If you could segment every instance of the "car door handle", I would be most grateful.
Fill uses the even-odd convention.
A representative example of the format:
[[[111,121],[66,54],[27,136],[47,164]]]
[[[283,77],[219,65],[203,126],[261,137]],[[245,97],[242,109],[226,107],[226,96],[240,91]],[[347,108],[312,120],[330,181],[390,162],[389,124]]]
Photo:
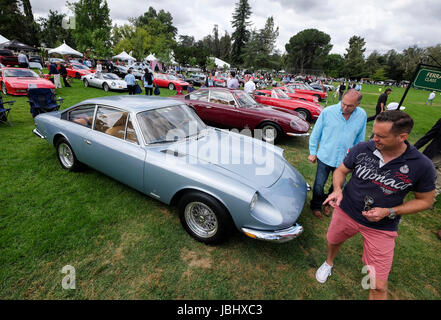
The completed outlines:
[[[211,109],[213,107],[211,106],[206,106],[207,109]]]
[[[89,145],[93,144],[90,142],[92,141],[90,141],[86,139],[84,139],[84,142]]]

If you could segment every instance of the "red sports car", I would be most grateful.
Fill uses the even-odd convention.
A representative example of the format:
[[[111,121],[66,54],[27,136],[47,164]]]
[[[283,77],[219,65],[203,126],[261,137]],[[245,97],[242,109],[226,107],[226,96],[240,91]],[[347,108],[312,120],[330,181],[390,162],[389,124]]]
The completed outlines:
[[[256,101],[262,104],[274,106],[296,111],[300,116],[302,118],[309,122],[318,118],[323,108],[317,103],[301,100],[293,99],[288,96],[285,92],[280,89],[276,88],[271,90],[256,90],[254,93],[254,97]]]
[[[81,79],[82,76],[86,75],[97,72],[94,70],[89,69],[88,67],[81,64],[73,63],[66,68],[68,77],[76,78],[77,79]]]
[[[288,87],[293,87],[291,88],[295,89],[296,93],[300,93],[314,96],[320,101],[326,99],[327,99],[328,95],[326,92],[317,90],[309,86],[308,84],[304,83],[292,83],[294,84],[289,84]]]
[[[300,118],[296,112],[281,108],[260,105],[249,95],[242,90],[232,90],[225,88],[219,88],[212,87],[208,88],[201,88],[184,96],[180,94],[174,98],[183,99],[186,104],[195,110],[199,117],[206,123],[217,127],[243,129],[246,128],[254,132],[255,129],[261,129],[262,140],[269,142],[276,142],[282,135],[293,136],[309,136],[308,131],[310,127],[308,122]]]
[[[158,85],[160,87],[167,88],[171,90],[177,90],[175,89],[181,86],[182,90],[186,90],[189,83],[186,82],[174,76],[169,74],[159,73],[154,73],[154,83],[153,81],[154,86]]]
[[[277,89],[280,89],[284,91],[290,98],[308,101],[313,102],[318,104],[319,99],[315,96],[306,94],[298,93],[294,88],[290,86],[286,87],[282,86],[284,87],[277,87]]]
[[[55,89],[54,84],[50,81],[46,79],[42,78],[33,71],[29,69],[25,68],[15,68],[5,67],[0,69],[0,85],[2,89],[3,94],[20,95],[27,95],[27,91],[29,87],[38,88],[46,88]]]

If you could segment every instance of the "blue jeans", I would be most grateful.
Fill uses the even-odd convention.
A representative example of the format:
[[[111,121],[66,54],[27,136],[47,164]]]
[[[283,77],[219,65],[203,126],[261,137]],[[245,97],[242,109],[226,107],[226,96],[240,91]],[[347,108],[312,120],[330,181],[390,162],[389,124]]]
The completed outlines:
[[[329,166],[322,162],[317,158],[317,169],[314,183],[313,188],[313,196],[310,205],[311,210],[321,210],[322,204],[326,199],[329,193],[332,193],[333,189],[332,183],[326,195],[324,191],[324,187],[331,172],[333,173],[336,168]],[[332,179],[332,174],[331,177]]]

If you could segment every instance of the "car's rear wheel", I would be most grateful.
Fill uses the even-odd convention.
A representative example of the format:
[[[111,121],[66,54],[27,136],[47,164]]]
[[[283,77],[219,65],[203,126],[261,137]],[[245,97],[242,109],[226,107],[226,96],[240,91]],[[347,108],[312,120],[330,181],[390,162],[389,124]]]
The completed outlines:
[[[275,144],[279,139],[281,135],[281,131],[277,125],[273,123],[264,123],[260,128],[262,131],[262,140],[269,143],[273,143]]]
[[[103,90],[106,92],[110,91],[108,90],[110,89],[108,84],[106,83],[104,83],[103,86]]]
[[[7,95],[8,94],[6,86],[4,82],[2,82],[1,85],[2,91],[4,95]]]
[[[89,83],[87,79],[83,79],[85,80],[83,82],[85,87],[88,87],[89,85]]]
[[[171,90],[175,90],[175,85],[173,83],[169,83],[168,88]]]
[[[214,198],[204,193],[198,192],[191,192],[183,196],[180,200],[178,205],[180,220],[184,228],[192,237],[201,242],[208,244],[220,243],[225,240],[230,233],[232,224],[230,215],[226,209]]]
[[[63,168],[69,171],[77,171],[81,168],[81,164],[77,159],[70,144],[64,138],[60,138],[57,142],[56,145],[56,149],[58,158],[60,163]]]
[[[305,120],[309,122],[311,121],[311,115],[309,111],[305,109],[301,108],[295,110],[303,120]]]

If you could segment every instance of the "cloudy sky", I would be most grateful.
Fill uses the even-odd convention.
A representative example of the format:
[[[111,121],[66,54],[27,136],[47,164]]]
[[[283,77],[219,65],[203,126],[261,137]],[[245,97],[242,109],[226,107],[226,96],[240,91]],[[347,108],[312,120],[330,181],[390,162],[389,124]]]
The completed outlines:
[[[333,46],[332,53],[344,54],[348,45],[348,41],[351,36],[356,35],[363,37],[366,42],[366,55],[375,50],[384,53],[391,49],[400,51],[414,45],[425,47],[441,43],[441,0],[368,0],[364,1],[342,0],[249,0],[252,10],[252,15],[250,19],[253,28],[259,29],[263,27],[267,18],[272,15],[275,21],[275,25],[279,27],[279,35],[276,45],[281,52],[285,52],[285,45],[293,35],[307,28],[315,28],[330,35]],[[178,35],[193,35],[197,41],[212,32],[214,24],[218,24],[221,36],[226,30],[231,36],[232,31],[231,22],[235,4],[239,0],[193,0],[189,1],[175,0],[107,0],[109,5],[111,18],[114,24],[121,25],[128,22],[128,17],[136,17],[147,11],[150,5],[157,10],[163,9],[172,13],[174,25],[178,28]],[[65,1],[43,0],[30,0],[35,17],[47,16],[49,9],[71,14],[65,5]]]

